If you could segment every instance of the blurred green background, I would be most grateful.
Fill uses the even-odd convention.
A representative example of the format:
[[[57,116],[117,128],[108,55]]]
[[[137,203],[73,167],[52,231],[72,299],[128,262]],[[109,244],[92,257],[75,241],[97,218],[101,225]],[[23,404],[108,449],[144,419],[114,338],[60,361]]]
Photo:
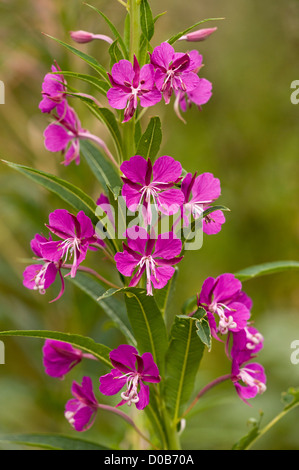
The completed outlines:
[[[207,23],[219,30],[205,42],[194,44],[183,42],[176,43],[176,51],[196,48],[203,54],[205,66],[200,74],[213,82],[213,97],[200,113],[194,108],[186,113],[187,126],[177,119],[171,106],[159,105],[158,110],[163,121],[163,147],[160,153],[174,156],[188,171],[211,172],[221,180],[222,194],[219,202],[232,209],[220,234],[204,238],[203,249],[189,252],[182,263],[172,308],[175,315],[186,298],[199,291],[204,278],[227,272],[235,272],[250,265],[277,260],[298,260],[299,218],[299,107],[290,103],[291,82],[299,78],[299,2],[295,0],[188,0],[151,0],[153,14],[168,11],[157,23],[153,46],[201,19],[224,17],[222,21]],[[60,156],[46,151],[43,142],[43,132],[49,120],[38,111],[42,81],[55,58],[64,70],[93,73],[86,65],[42,34],[44,32],[70,43],[69,30],[83,29],[109,35],[107,24],[79,0],[62,1],[58,0],[1,0],[0,5],[0,78],[6,86],[5,105],[0,106],[1,158],[51,172],[78,185],[96,199],[102,190],[91,176],[85,162],[65,168],[60,163]],[[0,176],[1,209],[0,216],[0,289],[1,293],[0,329],[49,329],[84,334],[115,348],[121,338],[95,303],[70,284],[60,302],[49,304],[59,288],[57,283],[44,297],[22,287],[23,259],[31,257],[29,244],[35,233],[41,232],[50,212],[57,208],[66,207],[59,199],[2,165]],[[264,412],[263,424],[268,423],[282,408],[280,394],[291,386],[299,386],[299,365],[290,363],[291,342],[299,338],[299,272],[289,272],[246,282],[244,288],[254,301],[253,315],[257,327],[265,336],[265,346],[258,359],[265,367],[268,378],[267,392],[253,400],[251,408],[241,402],[231,384],[223,384],[202,399],[181,437],[185,449],[228,449],[248,431],[247,418],[258,418],[260,409]],[[70,397],[70,387],[73,380],[80,381],[83,374],[92,374],[96,389],[99,375],[106,372],[93,363],[80,365],[62,382],[49,378],[43,371],[40,340],[6,338],[6,365],[0,365],[0,433],[35,432],[57,432],[77,436],[63,417],[64,404]],[[92,429],[82,437],[115,447],[127,448],[137,438],[118,420],[102,414]],[[299,449],[298,409],[285,418],[255,445],[255,449]],[[221,345],[214,342],[212,351],[205,354],[198,380],[198,389],[230,369]],[[89,1],[123,29],[124,9],[116,0],[95,0]],[[108,140],[106,132],[78,102],[73,102],[83,125]],[[94,56],[105,66],[109,66],[106,42],[76,46]],[[99,256],[93,260],[99,270],[112,279],[116,276]],[[76,87],[92,94],[92,89],[82,83],[68,81]],[[1,446],[5,449],[19,447]]]

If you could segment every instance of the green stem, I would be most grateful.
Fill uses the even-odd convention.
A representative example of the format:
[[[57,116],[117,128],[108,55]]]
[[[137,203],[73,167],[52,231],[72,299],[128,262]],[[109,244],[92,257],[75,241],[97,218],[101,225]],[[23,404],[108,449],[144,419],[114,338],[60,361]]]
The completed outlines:
[[[138,57],[139,52],[140,38],[141,33],[140,20],[140,4],[141,0],[129,0],[130,23],[130,51],[129,56],[131,61],[133,62],[134,54]]]
[[[166,450],[181,450],[181,446],[178,433],[176,428],[176,424],[172,422],[172,421],[166,410],[165,405],[164,405],[161,411],[162,416],[166,433],[167,440],[168,446]]]

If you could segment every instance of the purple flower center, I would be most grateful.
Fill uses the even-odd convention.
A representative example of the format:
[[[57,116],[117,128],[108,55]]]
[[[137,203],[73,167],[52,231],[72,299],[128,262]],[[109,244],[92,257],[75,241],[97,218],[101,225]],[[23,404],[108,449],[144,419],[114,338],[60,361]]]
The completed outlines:
[[[157,282],[159,282],[157,278],[156,271],[156,267],[157,263],[151,255],[147,255],[147,256],[142,257],[137,266],[139,266],[138,275],[141,271],[144,266],[145,266],[147,281],[147,295],[153,295],[152,289],[151,276],[153,275]]]

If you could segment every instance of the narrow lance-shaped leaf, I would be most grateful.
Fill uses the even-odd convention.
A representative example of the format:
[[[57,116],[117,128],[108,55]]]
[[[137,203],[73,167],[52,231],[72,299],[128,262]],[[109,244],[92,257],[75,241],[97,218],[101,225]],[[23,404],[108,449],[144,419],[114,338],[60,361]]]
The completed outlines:
[[[96,209],[96,205],[94,201],[80,189],[66,181],[59,178],[51,174],[25,166],[1,160],[10,167],[25,175],[37,183],[54,193],[78,211],[83,210],[86,215],[91,219],[94,224],[98,223],[98,219],[95,214]]]
[[[137,149],[136,154],[142,156],[146,159],[150,158],[152,162],[153,162],[159,151],[161,145],[162,139],[161,122],[159,117],[152,117],[148,125],[146,130],[140,139]]]
[[[166,356],[166,375],[164,392],[165,400],[174,424],[178,422],[182,413],[184,406],[192,394],[196,375],[201,360],[203,355],[204,345],[199,339],[195,325],[195,320],[190,317],[177,316],[172,328],[170,338],[170,344]]]
[[[124,59],[124,57],[118,46],[118,42],[116,39],[111,45],[109,48],[110,62],[110,68],[112,68],[114,64],[118,62],[123,59]]]
[[[72,53],[77,56],[87,63],[101,75],[104,80],[109,83],[109,81],[106,69],[93,57],[89,55],[60,40],[56,38],[49,35],[45,35],[48,37],[54,40],[58,43],[63,46]]]
[[[189,27],[183,31],[180,32],[168,39],[167,42],[172,45],[173,44],[181,37],[184,35],[185,35],[193,29],[197,27],[206,22],[211,21],[223,20],[225,18],[208,18],[210,19],[205,19],[198,22]]]
[[[11,330],[7,331],[0,331],[0,337],[6,337],[10,336],[21,337],[26,337],[44,339],[51,339],[69,343],[78,348],[94,356],[101,362],[108,367],[111,367],[111,363],[110,361],[109,354],[111,350],[106,346],[95,342],[93,339],[79,335],[75,334],[64,333],[55,331],[39,330]]]
[[[85,5],[86,5],[98,13],[105,21],[108,25],[113,34],[118,41],[122,50],[125,59],[128,59],[128,51],[126,46],[121,35],[115,26],[109,19],[106,15],[97,8],[92,5],[85,3]]]
[[[151,352],[155,361],[158,365],[161,376],[164,369],[164,358],[168,343],[166,329],[162,316],[153,296],[147,296],[144,289],[132,287],[125,287],[120,289],[109,289],[97,300],[101,301],[113,295],[120,293],[125,294],[125,299],[128,317],[130,321],[135,338],[137,342],[137,347],[140,353]]]
[[[144,35],[149,42],[152,38],[154,34],[154,22],[152,13],[148,0],[141,0],[140,5],[140,21],[141,29]]]
[[[123,334],[131,344],[135,345],[136,343],[126,311],[124,303],[113,297],[102,298],[102,300],[98,300],[106,291],[106,289],[94,279],[90,276],[86,274],[77,272],[76,277],[72,278],[68,277],[67,279],[88,295],[91,298],[101,307],[113,323]]]
[[[57,74],[61,74],[65,77],[69,77],[77,79],[85,82],[90,84],[95,87],[95,89],[105,96],[107,95],[107,92],[110,87],[109,83],[107,81],[103,80],[100,79],[91,75],[78,73],[69,71],[60,71],[58,72],[53,72],[53,75]]]
[[[241,281],[245,281],[261,276],[273,274],[291,270],[299,270],[299,261],[285,260],[287,261],[280,261],[265,263],[258,265],[252,266],[242,270],[235,273],[235,277]]]
[[[108,188],[118,188],[121,186],[121,182],[120,175],[111,163],[107,159],[100,149],[88,141],[82,141],[80,145],[81,152],[83,156],[86,160],[89,166],[96,178],[99,182],[106,193],[108,192]]]
[[[4,434],[0,436],[0,443],[8,443],[15,444],[49,450],[109,450],[108,448],[98,444],[77,438],[56,434]]]

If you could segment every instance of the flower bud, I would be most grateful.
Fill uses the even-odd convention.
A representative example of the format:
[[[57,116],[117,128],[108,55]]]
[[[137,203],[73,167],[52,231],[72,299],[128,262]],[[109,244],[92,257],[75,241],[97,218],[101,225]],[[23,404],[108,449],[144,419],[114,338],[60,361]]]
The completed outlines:
[[[79,43],[86,43],[90,42],[94,39],[93,34],[82,30],[78,30],[80,31],[71,31],[70,34],[71,38],[76,42]]]
[[[217,30],[217,27],[213,27],[215,28],[210,28],[202,29],[189,33],[180,37],[179,40],[185,40],[191,42],[203,41],[204,40],[214,32]]]
[[[96,39],[103,40],[110,44],[114,43],[113,42],[113,39],[108,36],[100,34],[95,34],[81,30],[77,30],[79,31],[71,31],[70,34],[71,37],[75,42],[85,44],[83,43],[88,43]]]

